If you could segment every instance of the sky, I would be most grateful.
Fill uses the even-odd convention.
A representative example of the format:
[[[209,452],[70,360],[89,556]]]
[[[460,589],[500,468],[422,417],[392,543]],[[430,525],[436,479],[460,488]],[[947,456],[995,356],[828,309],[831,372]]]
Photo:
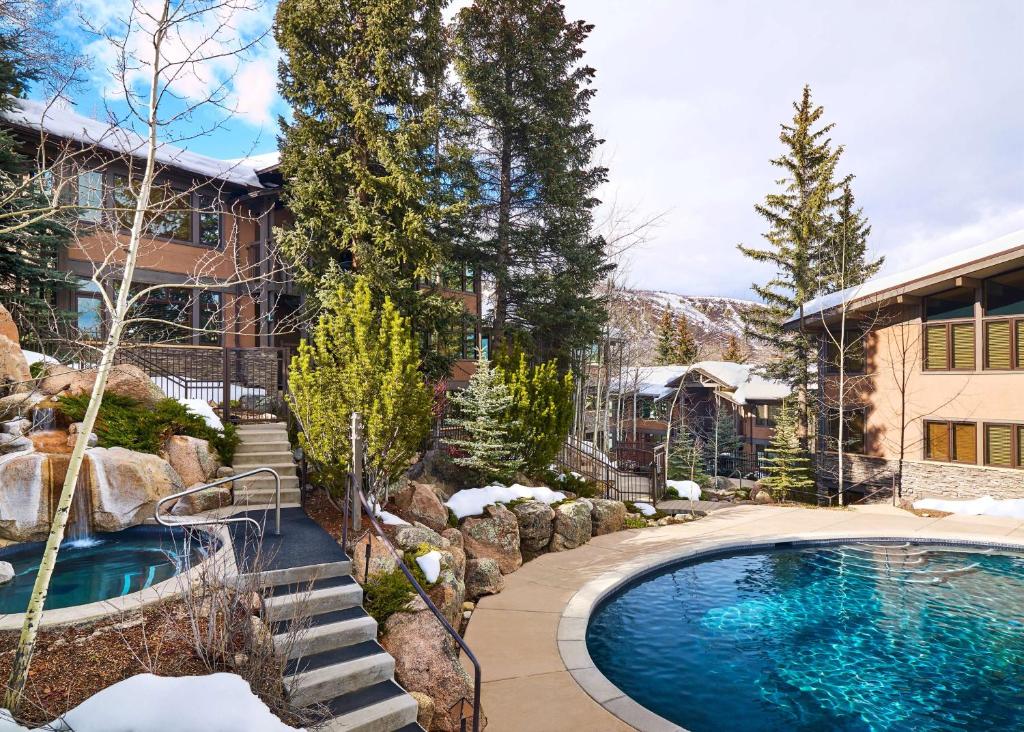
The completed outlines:
[[[885,272],[898,271],[1024,227],[1024,3],[1017,0],[900,0],[774,0],[770,3],[726,0],[564,0],[568,17],[585,19],[596,26],[585,46],[587,62],[597,70],[591,119],[604,143],[599,157],[611,172],[600,197],[639,219],[658,218],[644,245],[630,252],[623,268],[630,286],[694,295],[751,297],[750,284],[768,279],[772,271],[741,256],[736,244],[759,245],[765,226],[752,207],[776,187],[777,172],[768,161],[782,152],[778,124],[789,119],[804,84],[809,84],[828,121],[836,123],[833,139],[846,147],[840,171],[855,174],[854,191],[872,225],[871,249],[886,258]],[[275,90],[278,52],[269,38],[237,65],[226,63],[182,81],[179,93],[198,97],[224,79],[233,117],[211,134],[186,141],[190,150],[229,159],[275,149],[276,116],[286,111]],[[95,59],[88,85],[75,97],[80,113],[101,114],[103,92],[116,99],[107,71],[110,57],[100,42],[70,32]],[[274,11],[270,3],[235,28],[240,38],[252,39],[268,28]],[[81,0],[87,16],[109,18],[129,0]],[[188,137],[191,129],[221,119],[208,112],[175,130]]]

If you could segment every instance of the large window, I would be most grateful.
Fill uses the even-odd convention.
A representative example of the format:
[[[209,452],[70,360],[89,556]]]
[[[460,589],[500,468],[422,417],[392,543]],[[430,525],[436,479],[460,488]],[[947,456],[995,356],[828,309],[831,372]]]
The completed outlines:
[[[221,345],[223,326],[223,302],[222,293],[204,290],[199,292],[197,304],[200,326],[203,330],[198,333],[196,339],[200,344],[209,345]]]
[[[924,422],[925,442],[925,448],[924,452],[926,460],[977,464],[977,426],[970,422],[936,421],[929,420]]]
[[[219,202],[214,196],[199,193],[193,194],[162,182],[151,189],[151,214],[146,221],[146,232],[154,237],[191,243],[214,248],[220,245],[221,235]],[[130,229],[134,218],[135,197],[132,185],[125,176],[116,175],[112,177],[111,196],[114,218],[122,228]]]
[[[866,367],[866,334],[860,331],[849,330],[843,339],[843,345],[840,349],[838,332],[830,336],[826,336],[825,343],[825,364],[827,373],[839,373],[840,355],[843,355],[843,368],[844,374],[863,374]]]
[[[844,409],[843,416],[843,436],[844,452],[856,454],[865,454],[865,434],[866,410],[862,407]],[[840,414],[838,409],[832,409],[828,411],[825,438],[825,449],[832,452],[837,450],[839,436]]]
[[[77,174],[76,185],[76,205],[78,209],[78,219],[96,224],[102,219],[103,197],[103,177],[102,173],[91,171]]]
[[[130,309],[128,316],[133,322],[127,324],[125,330],[126,339],[141,342],[172,343],[192,343],[193,303],[193,293],[191,289],[177,287],[160,287],[145,293]],[[152,286],[145,284],[134,284],[131,289],[134,295]]]
[[[984,424],[984,456],[986,465],[995,467],[1014,468],[1024,468],[1024,425],[1018,424]]]
[[[925,321],[923,367],[927,370],[972,370],[976,369],[974,309],[975,288],[964,287],[927,297],[924,308]]]
[[[102,302],[98,286],[93,282],[88,282],[79,289],[76,295],[76,325],[81,337],[88,340],[96,340],[103,337],[103,315]]]
[[[474,293],[476,289],[476,283],[475,270],[473,266],[459,262],[448,262],[442,268],[438,277],[438,283],[443,289]]]
[[[985,369],[998,370],[1024,369],[1024,317],[999,317],[1003,316],[1024,316],[1024,269],[989,279],[985,283],[984,360]]]

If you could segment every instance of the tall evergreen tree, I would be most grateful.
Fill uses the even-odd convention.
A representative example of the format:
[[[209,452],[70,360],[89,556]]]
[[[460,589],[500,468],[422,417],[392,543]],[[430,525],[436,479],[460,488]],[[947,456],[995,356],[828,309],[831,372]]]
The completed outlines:
[[[606,169],[592,163],[598,141],[588,120],[594,69],[583,63],[583,43],[593,27],[582,21],[567,21],[562,4],[554,0],[476,0],[458,13],[455,34],[456,64],[467,92],[476,134],[475,159],[480,178],[484,216],[485,268],[494,282],[493,339],[499,344],[511,329],[528,333],[539,361],[557,357],[564,365],[574,349],[586,348],[597,341],[606,314],[595,288],[610,268],[605,259],[603,239],[592,234],[595,189],[606,180]]]
[[[659,323],[657,334],[656,357],[656,361],[657,365],[668,365],[674,363],[675,341],[676,333],[675,333],[673,313],[670,308],[666,308]]]
[[[764,304],[744,313],[745,325],[750,338],[771,345],[781,352],[780,358],[766,366],[765,370],[770,377],[781,379],[796,387],[801,406],[801,425],[807,428],[809,378],[815,357],[802,320],[804,305],[821,291],[820,258],[832,232],[832,214],[837,204],[836,192],[849,180],[836,181],[836,167],[844,148],[834,145],[829,135],[835,124],[820,124],[824,109],[812,101],[810,86],[805,86],[800,100],[794,103],[793,123],[781,125],[780,139],[785,147],[784,153],[770,162],[783,172],[777,183],[781,190],[767,195],[763,204],[755,206],[755,210],[768,222],[769,228],[764,237],[767,245],[760,249],[740,245],[740,252],[756,261],[774,265],[776,271],[767,283],[752,285]],[[785,332],[782,324],[795,313],[801,316],[799,332]]]
[[[745,363],[748,357],[746,352],[740,344],[739,340],[735,335],[731,335],[725,350],[723,352],[721,357],[723,361],[738,363]]]
[[[6,233],[0,233],[0,297],[18,323],[24,345],[43,346],[40,342],[54,336],[52,329],[60,315],[55,308],[55,297],[58,290],[72,286],[71,277],[58,273],[57,262],[58,250],[71,240],[71,231],[62,223],[53,219],[43,219]],[[18,148],[17,142],[9,130],[3,129],[0,133],[0,200],[4,201],[4,229],[32,219],[49,207],[48,197],[41,187],[26,186],[23,179],[31,170],[31,162]],[[26,65],[26,57],[15,32],[0,32],[0,110],[12,109],[14,99],[22,96],[26,85],[37,78],[37,72]],[[25,210],[24,220],[17,214]]]
[[[825,292],[830,293],[862,284],[876,275],[884,263],[884,256],[869,262],[867,241],[871,231],[871,227],[861,207],[857,207],[850,180],[846,180],[842,186],[825,249],[820,256],[822,285]]]
[[[811,474],[810,459],[800,443],[796,416],[789,406],[788,402],[784,401],[776,422],[774,435],[768,448],[765,463],[766,476],[761,481],[776,500],[784,500],[794,494],[806,498],[815,490],[815,483]]]
[[[466,231],[473,181],[459,98],[448,77],[448,48],[441,16],[444,0],[282,0],[276,12],[275,36],[284,56],[279,66],[281,96],[291,105],[292,120],[281,120],[281,171],[287,182],[286,202],[294,214],[294,226],[277,234],[282,248],[296,266],[297,277],[311,291],[334,292],[334,282],[354,267],[369,282],[377,303],[389,296],[422,335],[446,330],[461,318],[456,304],[433,290],[416,285],[433,279],[446,258],[466,255]]]
[[[699,349],[696,341],[692,333],[689,328],[688,319],[681,314],[677,319],[676,333],[674,347],[674,363],[687,365],[693,363],[697,360],[699,353]]]

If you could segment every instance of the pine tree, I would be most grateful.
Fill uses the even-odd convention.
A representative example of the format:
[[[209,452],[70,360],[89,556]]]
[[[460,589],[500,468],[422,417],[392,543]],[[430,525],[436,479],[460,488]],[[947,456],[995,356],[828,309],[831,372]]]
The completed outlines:
[[[720,406],[717,411],[717,415],[711,432],[707,437],[706,449],[710,457],[717,459],[722,456],[727,455],[734,459],[738,457],[742,444],[737,428],[735,414],[729,409]]]
[[[820,123],[824,110],[812,102],[810,86],[805,86],[800,101],[793,104],[795,112],[792,123],[781,125],[780,139],[785,147],[784,154],[770,162],[784,172],[777,182],[782,191],[769,194],[755,209],[770,225],[764,237],[768,245],[763,250],[740,245],[741,252],[755,261],[773,264],[776,271],[767,283],[752,286],[764,304],[743,315],[748,335],[756,341],[772,345],[782,356],[765,366],[767,376],[783,380],[795,387],[802,407],[801,424],[807,426],[809,375],[814,359],[810,341],[804,329],[803,306],[821,291],[820,262],[824,247],[831,235],[831,215],[836,205],[836,191],[848,181],[835,181],[835,170],[843,149],[833,145],[829,134],[835,125]],[[801,316],[799,333],[783,331],[783,323],[795,313]]]
[[[723,352],[721,357],[723,361],[738,363],[745,363],[748,357],[745,349],[741,347],[739,340],[735,335],[731,335],[726,348]]]
[[[451,392],[449,398],[456,408],[456,416],[451,423],[466,433],[468,438],[449,440],[451,446],[463,451],[467,454],[454,458],[456,463],[469,468],[486,480],[506,480],[523,466],[523,445],[514,439],[513,434],[521,427],[508,419],[507,415],[513,406],[514,398],[499,374],[486,359],[481,356],[465,390]]]
[[[64,224],[53,219],[44,219],[15,230],[0,234],[0,297],[18,323],[23,345],[43,348],[41,342],[54,336],[55,297],[58,290],[73,286],[72,278],[59,272],[57,262],[59,249],[70,242],[72,233]],[[4,201],[4,223],[6,228],[18,223],[17,211],[26,211],[25,221],[50,205],[44,190],[24,185],[23,176],[31,172],[29,159],[19,151],[16,141],[8,129],[0,131],[0,200]],[[0,110],[12,109],[14,99],[23,95],[26,85],[37,79],[37,73],[25,66],[24,54],[14,33],[0,33]]]
[[[666,308],[663,313],[662,318],[659,324],[657,334],[657,342],[656,361],[657,365],[669,365],[675,363],[673,360],[675,354],[676,346],[675,340],[676,336],[673,318],[673,314],[670,308]]]
[[[431,279],[449,257],[465,254],[471,226],[469,204],[474,184],[459,97],[448,77],[448,50],[441,16],[442,0],[282,0],[276,12],[275,36],[284,56],[279,66],[281,96],[291,105],[292,120],[281,120],[281,171],[287,182],[285,200],[294,215],[294,226],[276,233],[281,247],[295,266],[297,277],[309,292],[334,290],[335,283],[354,268],[367,279],[378,306],[388,296],[420,333],[445,332],[460,319],[460,306],[431,289],[416,286]]]
[[[556,357],[564,367],[572,352],[597,343],[606,315],[595,288],[610,268],[604,256],[604,240],[592,234],[595,191],[606,179],[608,171],[591,160],[599,142],[588,119],[594,69],[583,63],[583,44],[593,27],[581,21],[567,21],[562,4],[551,0],[476,0],[458,13],[455,31],[456,65],[465,86],[477,136],[474,156],[481,181],[486,259],[484,266],[494,284],[492,338],[499,345],[511,329],[528,333],[538,362]]]
[[[800,441],[796,416],[789,407],[788,402],[784,401],[776,420],[774,435],[770,443],[765,461],[766,477],[762,478],[761,484],[767,488],[776,500],[785,500],[792,494],[807,496],[815,491],[815,483],[811,474],[811,461]]]
[[[869,262],[867,241],[872,229],[861,207],[857,207],[851,184],[847,179],[842,187],[825,252],[820,256],[824,292],[829,293],[860,285],[875,276],[884,263],[884,256]]]
[[[681,315],[677,319],[676,335],[674,346],[674,363],[679,364],[688,365],[693,363],[698,359],[699,349],[697,344],[689,327],[688,322],[685,316]]]
[[[704,446],[702,440],[695,438],[688,430],[682,429],[668,454],[668,478],[674,480],[691,480],[702,485],[706,484],[708,477],[703,469]]]

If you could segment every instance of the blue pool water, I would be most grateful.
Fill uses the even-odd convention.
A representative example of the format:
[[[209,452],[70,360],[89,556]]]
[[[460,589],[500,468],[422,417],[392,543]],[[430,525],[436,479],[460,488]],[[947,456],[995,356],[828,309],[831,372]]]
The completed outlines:
[[[124,595],[144,589],[174,576],[205,557],[210,548],[197,539],[186,540],[184,532],[160,527],[139,526],[113,533],[101,533],[79,542],[67,542],[61,546],[45,605],[46,610],[73,606]],[[0,613],[24,612],[31,594],[44,544],[38,541],[0,549],[0,560],[13,564],[16,575],[12,581],[0,586]]]
[[[763,732],[997,730],[1024,730],[1024,557],[927,546],[854,544],[761,551],[674,565],[614,594],[593,615],[586,638],[594,663],[611,682],[642,705],[690,731]]]

